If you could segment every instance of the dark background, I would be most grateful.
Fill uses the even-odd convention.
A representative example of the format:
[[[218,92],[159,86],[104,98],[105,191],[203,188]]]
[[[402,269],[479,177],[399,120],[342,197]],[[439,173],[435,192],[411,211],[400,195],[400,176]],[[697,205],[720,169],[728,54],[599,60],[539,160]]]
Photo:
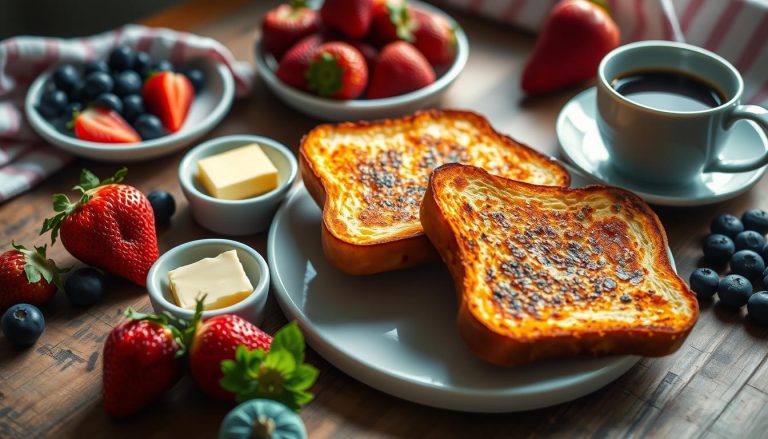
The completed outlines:
[[[68,37],[89,35],[114,28],[123,24],[133,22],[152,13],[183,2],[180,0],[0,0],[0,39],[20,35],[35,35]]]

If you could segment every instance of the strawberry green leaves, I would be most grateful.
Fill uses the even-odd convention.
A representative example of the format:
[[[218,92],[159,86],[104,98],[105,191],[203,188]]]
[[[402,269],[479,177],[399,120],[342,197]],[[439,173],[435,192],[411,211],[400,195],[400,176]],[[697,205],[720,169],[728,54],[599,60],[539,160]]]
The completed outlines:
[[[221,366],[224,376],[220,383],[223,388],[234,393],[238,402],[258,398],[271,399],[282,403],[294,410],[298,410],[313,399],[313,394],[307,391],[317,379],[318,371],[315,367],[304,363],[305,340],[296,322],[291,322],[276,333],[268,353],[261,349],[249,350],[243,346],[238,347],[235,360],[223,360]]]
[[[61,289],[62,287],[60,274],[68,272],[70,268],[62,269],[58,268],[53,260],[47,258],[46,254],[47,246],[37,247],[36,245],[33,250],[29,250],[22,245],[18,245],[12,242],[12,247],[23,254],[25,259],[24,271],[29,282],[34,284],[43,280],[47,283],[52,284]]]
[[[71,188],[82,195],[78,202],[72,203],[66,194],[53,194],[53,208],[56,213],[53,217],[45,219],[40,234],[41,235],[49,231],[51,232],[51,245],[55,244],[62,221],[80,206],[88,202],[91,198],[90,191],[99,187],[111,184],[116,184],[122,182],[127,172],[127,168],[123,167],[117,171],[115,175],[102,181],[90,171],[84,168],[81,173],[79,184]]]

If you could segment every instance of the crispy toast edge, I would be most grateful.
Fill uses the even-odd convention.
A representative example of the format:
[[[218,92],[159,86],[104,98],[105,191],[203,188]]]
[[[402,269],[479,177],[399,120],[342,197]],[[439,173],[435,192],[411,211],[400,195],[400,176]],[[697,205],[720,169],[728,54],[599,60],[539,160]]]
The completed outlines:
[[[667,254],[667,237],[660,220],[645,202],[635,195],[622,189],[599,185],[582,188],[563,188],[532,185],[489,174],[481,168],[456,164],[448,164],[436,169],[432,174],[421,206],[420,217],[425,232],[448,267],[455,283],[459,306],[457,321],[458,331],[472,352],[489,362],[504,366],[522,365],[543,359],[585,355],[595,356],[611,354],[628,354],[648,356],[663,356],[676,351],[682,344],[696,322],[698,315],[698,303],[693,292],[675,272]],[[693,311],[689,319],[683,327],[664,330],[641,327],[629,329],[616,329],[606,328],[602,331],[584,332],[564,334],[545,334],[525,339],[512,337],[494,331],[474,315],[466,304],[471,291],[466,288],[466,274],[458,243],[450,222],[440,209],[435,197],[434,179],[457,168],[466,168],[459,172],[484,173],[504,185],[520,185],[532,191],[563,192],[583,192],[606,191],[624,195],[632,205],[649,219],[650,233],[649,239],[654,241],[653,259],[659,263],[662,274],[673,279]]]
[[[438,254],[423,232],[407,236],[394,236],[390,239],[364,244],[352,243],[335,233],[329,225],[336,214],[326,207],[326,190],[321,176],[306,150],[308,144],[327,130],[364,129],[373,126],[386,126],[410,122],[419,117],[447,117],[472,119],[474,123],[489,134],[496,137],[506,146],[512,148],[521,147],[544,162],[561,172],[561,185],[570,185],[570,174],[561,164],[552,158],[510,137],[495,130],[486,118],[474,112],[463,110],[441,110],[433,109],[418,112],[402,118],[374,121],[346,122],[338,124],[320,124],[302,137],[299,149],[299,161],[302,178],[308,191],[322,211],[321,237],[323,250],[328,260],[333,266],[346,273],[356,275],[372,274],[406,268],[438,260]]]

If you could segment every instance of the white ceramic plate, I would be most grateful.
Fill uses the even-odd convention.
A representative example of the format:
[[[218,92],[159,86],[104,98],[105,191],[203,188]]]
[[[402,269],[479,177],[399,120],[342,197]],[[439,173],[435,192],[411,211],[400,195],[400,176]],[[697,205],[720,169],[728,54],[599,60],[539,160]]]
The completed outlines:
[[[596,89],[593,87],[582,92],[570,100],[563,108],[558,116],[556,128],[559,142],[564,155],[567,159],[582,171],[600,182],[630,190],[648,202],[660,205],[683,206],[693,206],[717,203],[737,196],[748,190],[757,183],[766,171],[766,167],[743,173],[705,173],[689,184],[670,186],[653,186],[630,179],[617,172],[611,164],[609,155],[599,133],[595,119],[596,111]],[[768,144],[768,140],[762,130],[753,122],[743,120],[735,123],[724,149],[729,159],[747,159],[762,155]]]
[[[481,361],[470,352],[458,334],[455,321],[457,308],[453,281],[442,263],[372,276],[351,277],[336,270],[325,261],[320,242],[321,212],[302,184],[295,190],[278,212],[270,230],[267,250],[273,285],[278,302],[286,316],[299,322],[311,347],[345,373],[366,384],[392,395],[426,405],[469,412],[506,412],[534,409],[569,401],[594,391],[614,380],[631,368],[640,358],[635,356],[620,356],[549,361],[523,367],[502,368]],[[575,173],[573,186],[583,186],[587,181]]]
[[[436,7],[417,1],[411,1],[411,4],[423,9],[443,16],[454,27],[457,41],[457,53],[456,58],[450,68],[439,76],[433,84],[413,92],[398,96],[380,99],[336,100],[319,97],[288,86],[278,79],[274,72],[278,66],[273,57],[265,54],[260,41],[256,43],[255,58],[260,77],[265,81],[268,88],[283,101],[294,109],[313,117],[324,120],[339,121],[370,120],[402,116],[434,105],[464,69],[469,55],[469,43],[464,32],[454,19]]]
[[[81,140],[58,131],[39,114],[35,108],[48,82],[53,70],[41,74],[33,83],[27,93],[25,104],[25,111],[32,128],[42,137],[59,148],[78,156],[101,161],[126,163],[146,160],[169,154],[189,145],[215,127],[227,114],[234,98],[235,88],[231,72],[222,64],[210,59],[200,58],[189,63],[202,69],[205,75],[205,86],[195,98],[183,126],[178,132],[152,140],[129,144],[108,144]]]

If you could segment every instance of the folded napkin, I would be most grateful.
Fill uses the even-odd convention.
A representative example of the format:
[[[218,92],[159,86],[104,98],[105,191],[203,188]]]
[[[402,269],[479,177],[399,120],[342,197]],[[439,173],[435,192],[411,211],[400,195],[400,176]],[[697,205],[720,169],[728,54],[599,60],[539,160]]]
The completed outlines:
[[[702,47],[717,53],[730,61],[741,73],[745,80],[744,101],[768,106],[768,2],[761,0],[606,0],[612,16],[620,28],[623,43],[640,40],[661,39],[680,41]],[[441,0],[441,1],[527,30],[538,31],[551,9],[560,0]]]
[[[247,95],[250,90],[253,76],[252,66],[244,62],[237,61],[229,50],[216,40],[184,32],[133,25],[127,25],[116,30],[87,38],[75,39],[59,39],[35,37],[15,37],[0,41],[0,203],[29,189],[64,166],[71,158],[69,154],[49,145],[34,133],[26,120],[23,109],[26,92],[30,84],[41,73],[55,65],[62,63],[82,63],[96,59],[104,59],[113,47],[124,44],[135,49],[148,52],[153,58],[165,58],[176,64],[181,64],[184,60],[206,56],[221,62],[230,69],[235,80],[237,97]]]

